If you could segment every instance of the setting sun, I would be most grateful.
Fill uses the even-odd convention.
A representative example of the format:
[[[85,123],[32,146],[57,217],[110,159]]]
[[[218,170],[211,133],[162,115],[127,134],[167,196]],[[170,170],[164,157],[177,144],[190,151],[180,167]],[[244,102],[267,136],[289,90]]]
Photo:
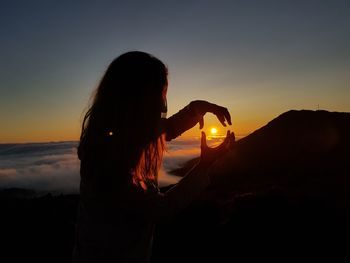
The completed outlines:
[[[216,135],[218,131],[214,126],[213,129],[212,127],[210,131],[212,135]]]

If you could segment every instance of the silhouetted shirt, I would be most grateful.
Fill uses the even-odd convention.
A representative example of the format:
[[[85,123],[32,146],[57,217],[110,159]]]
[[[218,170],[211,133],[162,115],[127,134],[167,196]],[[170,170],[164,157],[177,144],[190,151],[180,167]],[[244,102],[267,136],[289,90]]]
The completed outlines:
[[[120,170],[118,164],[108,160],[96,158],[92,160],[88,157],[81,161],[80,171],[81,175],[80,190],[80,200],[76,228],[75,245],[72,262],[149,262],[152,249],[152,240],[155,223],[169,219],[188,205],[200,195],[210,183],[206,169],[190,172],[177,184],[165,193],[161,193],[156,185],[149,185],[147,192],[128,181],[120,185],[113,181],[114,176],[110,176],[110,173],[127,173],[127,171]],[[193,114],[188,106],[165,121],[166,131],[166,140],[170,141],[198,123],[198,117]],[[133,178],[128,173],[124,178]],[[112,181],[102,181],[104,179]]]

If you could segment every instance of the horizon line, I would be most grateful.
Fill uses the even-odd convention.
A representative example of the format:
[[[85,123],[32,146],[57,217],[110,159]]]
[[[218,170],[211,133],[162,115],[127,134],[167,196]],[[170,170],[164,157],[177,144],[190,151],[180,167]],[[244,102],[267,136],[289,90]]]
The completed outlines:
[[[0,145],[19,144],[35,144],[54,143],[60,143],[75,142],[79,142],[79,140],[51,140],[47,141],[34,141],[16,142],[0,142]],[[172,141],[177,140],[188,140],[193,139],[200,140],[201,137],[199,136],[187,136],[183,137],[179,136],[178,138],[172,140]],[[213,136],[211,135],[207,135],[207,138],[214,139],[219,138],[223,138],[226,136],[224,135],[217,135]],[[240,139],[247,136],[252,133],[241,134],[237,134],[235,133],[236,138],[238,138]]]

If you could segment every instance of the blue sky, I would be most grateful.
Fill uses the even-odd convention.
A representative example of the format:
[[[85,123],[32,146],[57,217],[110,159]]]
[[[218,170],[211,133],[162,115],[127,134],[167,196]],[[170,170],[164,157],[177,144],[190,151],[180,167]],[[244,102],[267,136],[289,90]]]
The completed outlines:
[[[81,118],[90,96],[109,63],[117,56],[129,50],[140,50],[152,53],[168,65],[170,86],[168,92],[169,115],[178,111],[192,100],[203,99],[228,107],[234,122],[233,129],[238,133],[247,134],[283,112],[292,109],[316,109],[318,104],[322,109],[333,111],[350,111],[349,71],[350,67],[350,1],[127,1],[48,1],[4,1],[0,13],[1,42],[0,57],[0,119],[2,126],[0,133],[0,142],[18,142],[64,140],[75,140],[79,138]],[[219,124],[212,116],[206,118],[207,127]],[[187,133],[194,136],[199,132],[198,127]]]

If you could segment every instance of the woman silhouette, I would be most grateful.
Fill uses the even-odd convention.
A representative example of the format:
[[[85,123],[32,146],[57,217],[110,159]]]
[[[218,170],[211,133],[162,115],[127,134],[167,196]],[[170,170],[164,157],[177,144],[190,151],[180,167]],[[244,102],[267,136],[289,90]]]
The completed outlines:
[[[167,68],[162,62],[150,54],[136,51],[122,54],[110,64],[97,89],[93,101],[84,118],[78,151],[78,156],[81,161],[80,172],[81,177],[80,188],[80,201],[76,226],[75,245],[73,255],[73,262],[149,262],[152,245],[152,236],[155,223],[170,217],[188,205],[200,195],[209,184],[208,170],[214,161],[226,152],[234,139],[233,133],[228,132],[224,142],[216,148],[209,148],[206,144],[206,135],[202,132],[200,161],[180,182],[165,193],[160,193],[158,186],[158,173],[165,148],[165,142],[175,138],[198,123],[203,127],[203,116],[208,112],[214,113],[225,127],[225,120],[231,125],[230,115],[226,108],[204,101],[194,101],[170,118],[166,119]]]

